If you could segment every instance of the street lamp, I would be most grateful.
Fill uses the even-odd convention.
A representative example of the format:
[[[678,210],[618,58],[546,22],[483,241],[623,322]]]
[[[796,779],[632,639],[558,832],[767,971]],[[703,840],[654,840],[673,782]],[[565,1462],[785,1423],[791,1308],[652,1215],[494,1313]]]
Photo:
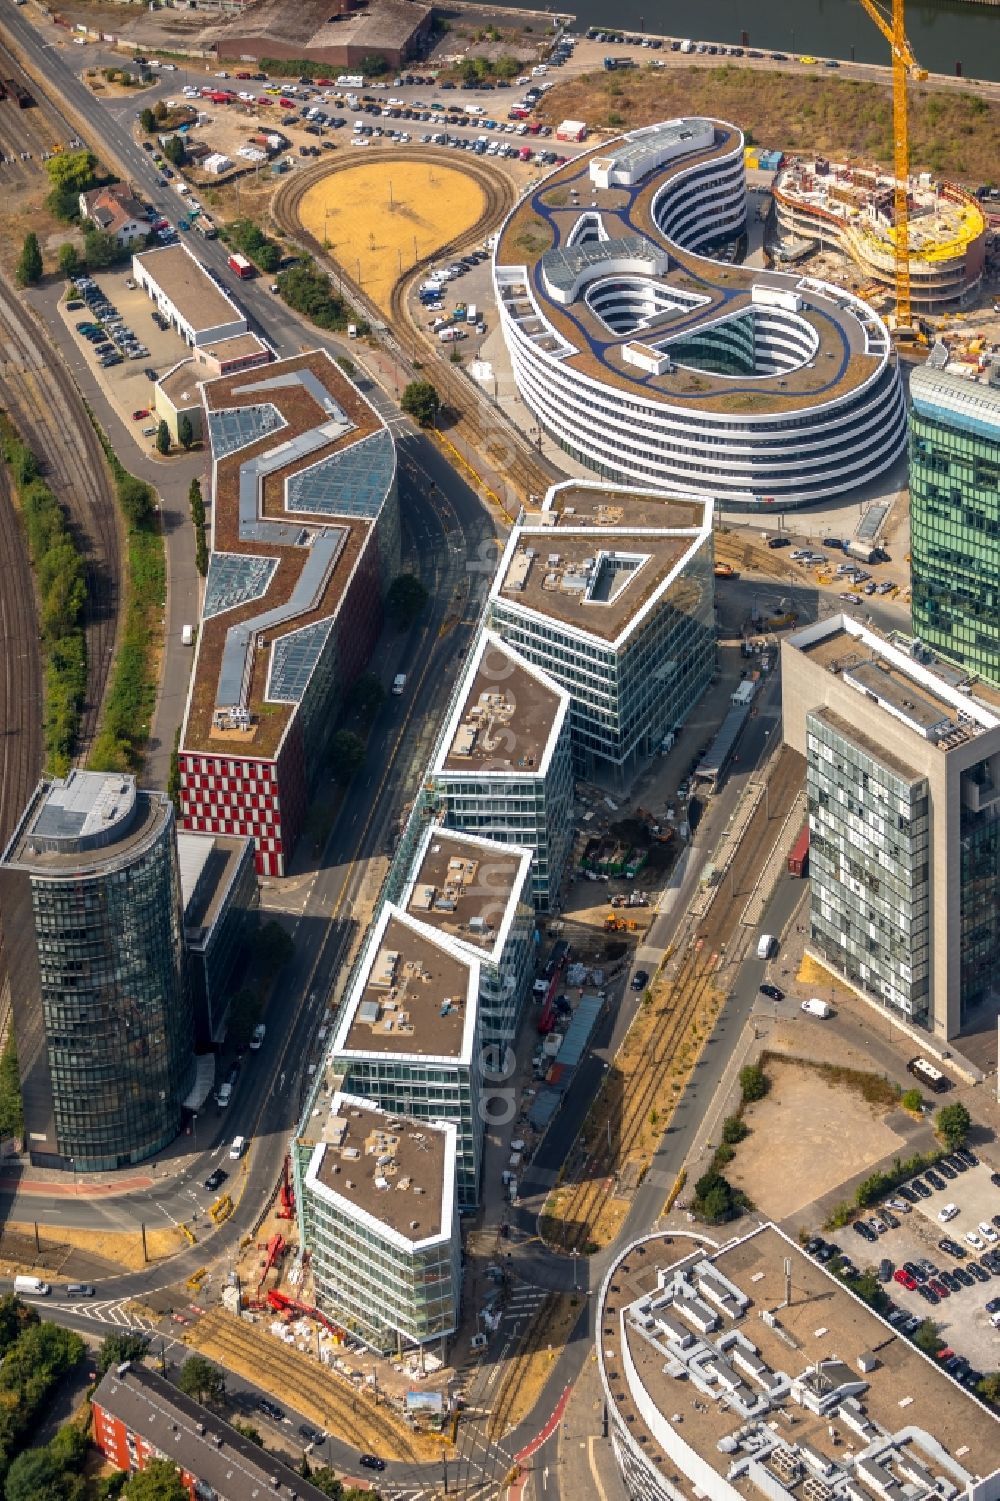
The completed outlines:
[[[578,1249],[574,1248],[571,1253],[573,1259],[574,1281],[574,1293],[578,1292],[578,1261],[580,1253]]]

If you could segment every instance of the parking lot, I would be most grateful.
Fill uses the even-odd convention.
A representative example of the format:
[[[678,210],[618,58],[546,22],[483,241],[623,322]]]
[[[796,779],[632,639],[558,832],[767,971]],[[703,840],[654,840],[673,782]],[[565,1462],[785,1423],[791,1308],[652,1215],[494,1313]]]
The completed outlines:
[[[153,320],[155,306],[141,289],[129,286],[130,268],[125,266],[99,273],[93,278],[99,293],[114,307],[125,328],[133,333],[147,353],[132,360],[125,352],[120,363],[103,368],[97,350],[104,346],[88,339],[78,328],[79,323],[96,323],[105,329],[105,321],[84,302],[78,308],[61,301],[60,309],[73,338],[118,409],[140,446],[149,449],[155,436],[156,416],[133,419],[133,412],[153,412],[154,384],[147,371],[161,375],[185,356],[188,347],[172,327],[163,331]]]
[[[1000,1223],[1000,1187],[991,1181],[991,1167],[981,1162],[961,1173],[953,1167],[950,1179],[941,1169],[935,1174],[944,1186],[936,1189],[925,1172],[919,1180],[930,1192],[923,1198],[903,1185],[917,1202],[911,1203],[899,1193],[889,1195],[885,1203],[861,1212],[857,1218],[870,1227],[875,1239],[864,1238],[849,1225],[825,1238],[839,1247],[860,1270],[887,1260],[893,1266],[885,1291],[904,1314],[935,1321],[950,1348],[982,1373],[997,1369],[1000,1335],[985,1305],[1000,1296],[1000,1248],[1000,1228],[993,1223],[994,1215]],[[924,1279],[909,1277],[918,1286],[906,1287],[895,1277],[905,1264],[919,1267]],[[945,1223],[938,1216],[950,1203],[957,1206],[959,1213]],[[921,1286],[939,1288],[933,1302],[917,1289]],[[969,1233],[976,1235],[979,1248],[966,1240]],[[894,1224],[884,1220],[886,1205]],[[942,1248],[941,1241],[951,1243],[952,1249]],[[934,1268],[919,1265],[922,1260]]]

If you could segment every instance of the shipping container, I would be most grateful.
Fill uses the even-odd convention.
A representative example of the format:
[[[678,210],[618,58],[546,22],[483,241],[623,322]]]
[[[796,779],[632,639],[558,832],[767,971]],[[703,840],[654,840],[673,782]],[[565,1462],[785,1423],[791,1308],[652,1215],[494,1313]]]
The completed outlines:
[[[801,830],[788,857],[787,867],[790,874],[799,878],[807,875],[810,837],[808,821]]]

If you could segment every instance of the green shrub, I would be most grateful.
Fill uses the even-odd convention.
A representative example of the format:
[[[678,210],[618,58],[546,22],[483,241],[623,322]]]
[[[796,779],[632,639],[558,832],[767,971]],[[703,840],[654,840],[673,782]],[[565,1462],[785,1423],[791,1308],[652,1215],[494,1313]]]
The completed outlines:
[[[742,1100],[744,1104],[758,1101],[766,1095],[768,1088],[768,1081],[763,1069],[759,1064],[745,1065],[739,1072],[739,1081]]]
[[[722,1138],[724,1143],[734,1145],[744,1140],[749,1133],[749,1129],[739,1116],[730,1116],[724,1120],[722,1128]]]

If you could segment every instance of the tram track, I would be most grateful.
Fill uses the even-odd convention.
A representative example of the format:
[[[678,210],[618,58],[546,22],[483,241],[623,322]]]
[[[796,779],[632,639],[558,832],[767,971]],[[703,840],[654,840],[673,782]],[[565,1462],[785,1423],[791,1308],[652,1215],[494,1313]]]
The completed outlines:
[[[749,939],[741,926],[741,909],[733,895],[751,888],[801,787],[801,758],[784,746],[778,753],[768,781],[767,797],[760,801],[735,852],[729,871],[720,883],[705,914],[689,917],[676,943],[673,956],[653,986],[651,1003],[662,1020],[653,1045],[644,1051],[638,1068],[627,1080],[610,1072],[606,1088],[618,1088],[621,1106],[617,1120],[609,1119],[609,1130],[596,1132],[583,1177],[576,1185],[558,1190],[558,1233],[548,1232],[551,1248],[572,1254],[592,1248],[594,1232],[616,1176],[639,1147],[642,1135],[654,1112],[666,1131],[681,1090],[671,1099],[663,1099],[663,1081],[699,1022],[709,1023],[724,987],[721,970],[740,956]],[[712,1028],[708,1025],[699,1039],[703,1045]],[[700,1046],[689,1060],[693,1068]]]
[[[515,182],[474,159],[452,164],[475,181],[485,196],[483,209],[477,221],[461,234],[415,262],[397,280],[390,296],[389,329],[395,345],[394,355],[415,375],[418,352],[422,364],[430,369],[443,402],[456,417],[451,433],[487,460],[527,502],[531,496],[541,497],[558,476],[495,406],[478,391],[472,382],[440,358],[440,347],[412,317],[406,293],[414,278],[431,266],[481,244],[487,235],[496,229],[516,202]],[[337,268],[338,281],[345,287],[348,298],[374,325],[385,323],[385,311],[372,302],[353,278],[302,225],[299,212],[302,200],[318,183],[358,165],[356,157],[349,157],[309,169],[280,188],[272,201],[271,211],[275,224],[287,238],[302,245],[317,260],[325,259]],[[403,149],[368,151],[365,164],[377,161],[426,163],[427,153]]]

